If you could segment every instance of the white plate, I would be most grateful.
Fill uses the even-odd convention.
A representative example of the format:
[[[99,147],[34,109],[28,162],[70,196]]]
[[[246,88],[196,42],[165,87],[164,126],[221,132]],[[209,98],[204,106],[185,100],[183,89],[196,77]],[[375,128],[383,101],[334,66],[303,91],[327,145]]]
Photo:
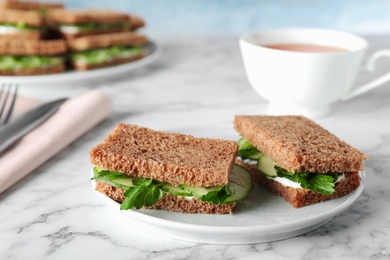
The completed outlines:
[[[32,85],[55,84],[57,85],[72,84],[72,85],[81,83],[83,84],[89,82],[95,82],[112,78],[146,65],[151,63],[155,61],[161,54],[161,50],[153,41],[149,41],[145,46],[145,48],[147,55],[142,59],[127,63],[104,68],[90,70],[88,71],[79,71],[69,70],[62,73],[45,75],[27,76],[0,76],[0,82],[13,83],[17,83],[23,85]]]
[[[293,207],[282,198],[271,194],[260,187],[256,187],[245,201],[238,203],[233,215],[217,215],[187,214],[157,210],[134,210],[120,211],[120,204],[99,192],[96,192],[100,198],[118,214],[128,217],[128,222],[123,224],[131,226],[135,223],[142,223],[154,231],[162,235],[176,239],[202,243],[223,244],[246,244],[267,242],[284,239],[300,235],[315,229],[323,225],[334,217],[350,207],[362,192],[365,184],[365,173],[360,171],[361,184],[354,192],[346,196],[333,200],[297,209]],[[92,181],[93,188],[96,184],[96,181]],[[209,134],[201,136],[211,136]]]

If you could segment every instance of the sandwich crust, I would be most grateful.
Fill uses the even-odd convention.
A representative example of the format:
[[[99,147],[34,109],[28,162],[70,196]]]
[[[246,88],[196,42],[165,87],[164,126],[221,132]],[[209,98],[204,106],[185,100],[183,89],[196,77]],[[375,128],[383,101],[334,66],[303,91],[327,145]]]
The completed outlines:
[[[82,31],[75,33],[69,33],[59,32],[62,38],[66,39],[67,40],[75,39],[75,38],[88,36],[93,35],[103,35],[107,34],[124,32],[128,31],[128,28],[124,28],[118,27],[120,28],[99,29],[96,29],[84,31]]]
[[[129,18],[131,29],[133,31],[145,26],[146,25],[145,20],[141,17],[137,15],[130,15]]]
[[[234,124],[235,129],[245,138],[258,149],[266,155],[271,158],[281,167],[291,172],[295,172],[299,171],[323,173],[332,172],[355,172],[363,169],[363,161],[367,158],[365,154],[354,148],[312,121],[302,116],[247,116],[239,115],[235,117]]]
[[[131,32],[122,32],[118,33],[114,33],[95,35],[80,37],[74,39],[70,39],[67,41],[68,47],[71,51],[81,51],[91,49],[105,48],[113,46],[134,45],[141,45],[147,43],[147,38],[143,35],[138,34]]]
[[[132,56],[132,57],[123,58],[121,57],[115,58],[107,62],[100,63],[94,64],[78,64],[75,62],[71,62],[74,69],[79,71],[83,71],[100,68],[108,67],[126,63],[131,62],[142,58],[146,55],[144,53],[140,53],[142,54]]]
[[[128,22],[129,18],[128,14],[110,10],[99,10],[95,9],[83,10],[56,9],[48,12],[47,18],[50,23],[59,24],[70,24],[93,23],[109,23]]]
[[[328,195],[317,193],[305,188],[294,188],[285,186],[280,183],[268,178],[259,172],[257,170],[255,166],[246,164],[237,158],[236,163],[248,169],[252,173],[253,181],[258,185],[262,186],[270,192],[274,194],[282,197],[294,207],[298,208],[341,197],[349,194],[359,187],[360,183],[360,178],[358,172],[351,172],[345,173],[345,178],[335,184],[335,191],[332,195]]]
[[[34,68],[17,69],[11,70],[0,70],[0,76],[22,76],[33,75],[52,74],[64,72],[65,68],[64,64],[59,64],[57,65],[48,67]]]
[[[22,22],[27,25],[32,26],[40,27],[45,25],[45,21],[43,17],[38,13],[34,11],[12,10],[14,9],[0,9],[0,22],[3,23],[16,24]]]
[[[232,214],[235,207],[237,203],[223,204],[213,204],[201,201],[195,198],[195,197],[190,200],[170,194],[166,193],[157,203],[150,207],[145,207],[145,208],[171,211],[185,213],[215,214]],[[95,189],[100,192],[108,196],[114,200],[120,203],[124,200],[124,190],[113,186],[108,184],[101,181],[98,181]]]
[[[11,40],[2,40],[0,43],[0,55],[55,55],[64,54],[67,50],[66,44],[64,40],[47,40],[33,41]]]
[[[102,168],[123,173],[131,176],[149,178],[155,179],[161,182],[167,182],[174,185],[183,184],[198,186],[205,186],[224,185],[228,183],[228,178],[234,164],[234,160],[237,154],[237,142],[217,139],[198,138],[188,135],[158,131],[134,125],[118,124],[116,127],[103,142],[91,149],[90,155],[91,163]]]
[[[0,40],[29,40],[27,41],[36,40],[40,40],[42,37],[42,32],[38,30],[26,30],[15,33],[0,34]]]
[[[12,9],[31,10],[32,10],[52,9],[57,8],[64,8],[64,4],[63,3],[59,3],[39,2],[29,1],[9,0],[4,0],[0,2],[0,8]]]

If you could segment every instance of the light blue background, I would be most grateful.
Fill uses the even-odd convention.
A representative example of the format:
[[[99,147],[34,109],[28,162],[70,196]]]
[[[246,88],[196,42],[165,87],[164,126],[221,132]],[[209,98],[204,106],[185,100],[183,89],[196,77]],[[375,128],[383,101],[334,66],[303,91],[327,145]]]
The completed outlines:
[[[109,1],[99,0],[94,1],[80,0],[69,0],[64,2],[68,8],[85,8],[89,7],[115,9],[138,14],[145,18],[148,24],[146,30],[155,34],[175,34],[179,33],[186,34],[231,34],[238,35],[245,32],[274,27],[316,27],[338,29],[364,34],[390,34],[390,0],[384,0],[268,0],[209,0],[140,0],[136,1],[114,0]]]

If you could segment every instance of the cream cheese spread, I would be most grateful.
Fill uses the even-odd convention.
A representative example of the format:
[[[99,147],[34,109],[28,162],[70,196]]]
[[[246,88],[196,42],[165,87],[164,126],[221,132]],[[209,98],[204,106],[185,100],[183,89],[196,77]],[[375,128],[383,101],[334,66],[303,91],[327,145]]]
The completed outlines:
[[[176,197],[183,198],[188,201],[190,201],[195,197],[193,196],[178,196]]]
[[[19,28],[7,26],[4,26],[0,25],[0,34],[12,34],[19,33],[23,30]]]
[[[76,34],[80,32],[80,29],[78,27],[74,26],[65,25],[61,25],[59,28],[59,29],[62,33],[71,34]]]
[[[288,179],[286,178],[276,177],[274,178],[270,178],[273,180],[280,183],[285,186],[295,188],[302,188],[300,184],[300,183],[295,182]],[[345,179],[345,175],[346,174],[342,173],[338,175],[338,178],[335,183],[336,183],[344,179]]]

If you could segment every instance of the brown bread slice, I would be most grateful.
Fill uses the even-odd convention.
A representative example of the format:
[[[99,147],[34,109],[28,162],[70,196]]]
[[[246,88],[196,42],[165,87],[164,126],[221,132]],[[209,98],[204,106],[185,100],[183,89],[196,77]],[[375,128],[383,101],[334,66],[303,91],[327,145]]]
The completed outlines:
[[[0,23],[4,23],[15,24],[22,22],[30,26],[40,27],[45,25],[45,19],[38,13],[34,11],[13,10],[11,9],[0,9]]]
[[[130,176],[150,178],[163,182],[167,182],[174,185],[183,184],[198,186],[205,186],[224,185],[228,183],[228,178],[232,169],[237,152],[237,144],[233,141],[205,138],[196,138],[192,136],[176,133],[168,133],[134,125],[118,124],[116,127],[103,142],[91,149],[90,155],[91,163],[99,167],[113,171],[121,172]]]
[[[67,47],[65,41],[61,39],[59,40],[46,40],[34,41],[14,40],[5,40],[0,40],[0,55],[45,55],[43,56],[52,55],[56,55],[63,54],[67,51]]]
[[[141,54],[126,58],[120,58],[122,57],[115,58],[107,62],[100,63],[94,64],[79,64],[75,62],[71,62],[72,68],[79,71],[84,71],[93,69],[102,68],[113,66],[130,62],[141,59],[146,55],[143,53],[141,53]]]
[[[22,76],[33,75],[52,74],[64,72],[65,68],[64,64],[60,64],[58,65],[49,67],[39,68],[31,68],[12,70],[0,70],[0,76]]]
[[[43,37],[42,32],[38,30],[24,30],[26,31],[22,31],[15,33],[0,34],[0,40],[29,40],[27,41],[39,40]]]
[[[63,3],[43,2],[27,1],[11,0],[4,0],[0,2],[0,8],[12,9],[31,10],[32,10],[52,9],[57,8],[64,8],[64,4]]]
[[[354,148],[312,121],[302,116],[250,116],[236,115],[234,122],[234,127],[238,132],[258,149],[266,155],[271,158],[281,167],[291,172],[301,171],[322,173],[331,172],[355,172],[363,169],[363,161],[367,158],[365,154]]]
[[[152,206],[146,208],[153,209],[165,210],[184,213],[216,214],[232,214],[235,207],[237,203],[223,204],[213,204],[201,201],[195,198],[188,200],[183,197],[179,197],[171,194],[166,193],[156,204]],[[101,181],[97,181],[96,190],[108,196],[114,200],[120,203],[124,200],[124,195],[123,197],[124,190],[110,185]]]
[[[73,39],[69,39],[67,42],[69,50],[74,51],[81,51],[90,49],[94,49],[105,48],[113,46],[136,45],[141,45],[147,43],[147,38],[143,35],[138,34],[131,32],[122,32],[120,33],[114,33],[95,35],[80,37]]]
[[[308,189],[302,188],[294,188],[285,186],[280,183],[268,178],[257,170],[255,166],[247,164],[237,158],[236,163],[246,168],[251,171],[254,182],[259,185],[262,186],[272,193],[282,197],[294,207],[298,208],[341,197],[349,194],[359,187],[360,183],[360,178],[358,172],[353,172],[345,173],[345,178],[335,184],[335,192],[331,195],[327,195],[313,192]]]
[[[118,28],[100,29],[96,29],[84,31],[82,31],[75,33],[69,33],[59,32],[62,38],[66,39],[67,40],[75,39],[79,37],[83,37],[87,36],[96,35],[108,34],[115,33],[125,32],[129,30],[127,27],[123,27],[125,28]]]
[[[129,18],[129,15],[125,13],[109,10],[103,10],[91,9],[83,10],[57,9],[49,12],[47,18],[50,23],[57,24],[67,24],[71,25],[71,24],[94,23],[109,23],[128,22]]]
[[[145,20],[141,17],[137,15],[130,15],[129,18],[131,30],[133,31],[145,26],[146,25]]]

